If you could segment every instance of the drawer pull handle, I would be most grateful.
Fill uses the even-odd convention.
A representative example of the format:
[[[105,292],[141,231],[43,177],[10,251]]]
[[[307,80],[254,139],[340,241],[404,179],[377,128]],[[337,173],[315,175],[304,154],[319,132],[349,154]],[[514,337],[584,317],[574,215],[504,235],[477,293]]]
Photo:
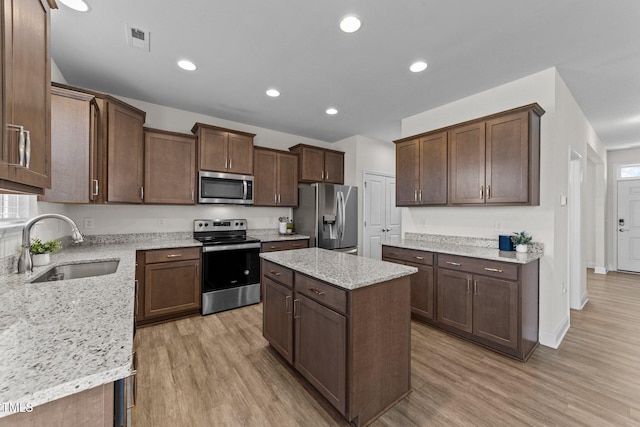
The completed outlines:
[[[416,259],[420,260],[424,260],[424,257],[419,256],[415,256]]]
[[[292,297],[290,296],[286,296],[285,299],[285,310],[287,314],[291,314],[291,301]]]
[[[494,272],[503,273],[503,270],[501,269],[491,268],[485,267],[484,270],[487,271]]]
[[[324,295],[324,292],[318,290],[314,288],[309,288],[309,290],[317,295],[321,296]]]
[[[166,258],[173,258],[180,257],[183,255],[181,254],[171,254],[166,256],[168,257]]]
[[[278,247],[273,245],[269,247],[271,248],[269,249],[275,249]]]
[[[452,265],[455,266],[461,266],[461,264],[456,262],[447,261],[446,264]]]
[[[277,272],[273,270],[270,270],[270,273],[276,276],[280,276],[282,274],[279,272]]]
[[[294,244],[291,246],[295,247],[299,247],[302,245],[300,244]]]

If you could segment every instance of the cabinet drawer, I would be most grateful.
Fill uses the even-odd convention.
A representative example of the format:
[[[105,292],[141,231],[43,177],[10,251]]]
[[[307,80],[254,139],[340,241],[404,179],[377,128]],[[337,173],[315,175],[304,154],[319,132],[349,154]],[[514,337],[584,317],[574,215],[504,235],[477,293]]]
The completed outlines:
[[[262,275],[279,283],[291,288],[293,287],[293,271],[287,268],[271,262],[262,259]]]
[[[433,253],[423,251],[386,246],[383,246],[382,251],[382,255],[383,259],[385,258],[396,259],[413,263],[418,264],[433,265]]]
[[[449,255],[438,255],[438,267],[464,271],[472,273],[511,280],[518,280],[518,265],[514,264],[482,259],[471,258]]]
[[[261,248],[261,252],[268,252],[289,250],[305,248],[308,248],[308,239],[302,240],[280,241],[274,242],[270,242],[262,243]]]
[[[339,312],[344,314],[346,313],[347,299],[347,291],[338,288],[301,274],[296,273],[295,278],[295,291],[327,306]]]
[[[145,251],[145,264],[187,260],[200,258],[200,252],[201,248],[197,247],[191,247],[187,248],[176,248]]]

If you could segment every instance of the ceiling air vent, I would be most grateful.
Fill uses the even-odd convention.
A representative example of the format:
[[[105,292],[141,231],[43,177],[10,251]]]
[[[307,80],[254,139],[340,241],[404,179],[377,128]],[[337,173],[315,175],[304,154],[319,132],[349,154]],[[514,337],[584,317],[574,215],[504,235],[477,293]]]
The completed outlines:
[[[129,46],[149,52],[150,50],[150,32],[141,28],[126,24],[127,30],[127,42]]]

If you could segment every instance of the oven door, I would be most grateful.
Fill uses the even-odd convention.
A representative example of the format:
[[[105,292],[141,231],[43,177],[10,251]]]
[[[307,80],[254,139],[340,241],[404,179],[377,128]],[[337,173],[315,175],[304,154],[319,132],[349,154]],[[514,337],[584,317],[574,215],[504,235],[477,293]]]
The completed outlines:
[[[218,246],[205,246],[203,249],[203,280],[202,292],[205,293],[256,284],[260,282],[260,263],[259,259],[260,247],[259,243],[251,243],[247,244],[226,245]]]
[[[223,173],[199,171],[199,196],[198,201],[202,204],[232,204],[253,205],[253,177],[249,176]]]

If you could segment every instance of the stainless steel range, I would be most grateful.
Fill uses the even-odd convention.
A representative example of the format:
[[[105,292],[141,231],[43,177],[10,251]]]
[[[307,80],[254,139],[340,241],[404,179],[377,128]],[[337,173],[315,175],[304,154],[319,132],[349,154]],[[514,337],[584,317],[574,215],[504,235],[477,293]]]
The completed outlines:
[[[257,303],[260,301],[260,263],[259,259],[260,241],[246,237],[247,223],[246,219],[226,219],[224,220],[195,220],[193,238],[203,243],[202,300],[202,314],[205,315]]]

